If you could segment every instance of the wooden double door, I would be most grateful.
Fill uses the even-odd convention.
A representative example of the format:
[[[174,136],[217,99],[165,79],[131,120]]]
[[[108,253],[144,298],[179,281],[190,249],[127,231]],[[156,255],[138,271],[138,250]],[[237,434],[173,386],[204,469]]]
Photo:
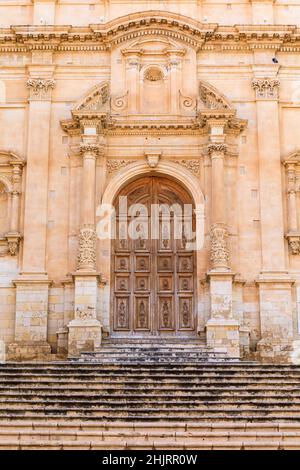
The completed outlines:
[[[131,336],[146,337],[151,335],[168,336],[185,336],[195,335],[195,252],[188,249],[186,231],[194,228],[192,201],[190,195],[178,184],[166,178],[153,176],[141,178],[131,183],[122,190],[115,200],[116,217],[115,236],[112,249],[112,277],[111,308],[113,312],[112,319],[112,336]]]

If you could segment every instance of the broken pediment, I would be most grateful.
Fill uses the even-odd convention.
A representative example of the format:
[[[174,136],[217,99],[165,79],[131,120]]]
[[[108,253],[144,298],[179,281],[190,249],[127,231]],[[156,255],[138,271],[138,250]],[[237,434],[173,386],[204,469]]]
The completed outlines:
[[[108,81],[99,85],[97,85],[84,96],[78,103],[72,111],[72,115],[75,117],[92,117],[99,114],[105,114],[109,112],[110,106],[109,102],[110,98],[110,87]]]
[[[234,108],[230,101],[218,90],[214,87],[206,82],[202,81],[201,80],[199,88],[199,111],[206,110],[218,110],[230,112],[234,112]]]

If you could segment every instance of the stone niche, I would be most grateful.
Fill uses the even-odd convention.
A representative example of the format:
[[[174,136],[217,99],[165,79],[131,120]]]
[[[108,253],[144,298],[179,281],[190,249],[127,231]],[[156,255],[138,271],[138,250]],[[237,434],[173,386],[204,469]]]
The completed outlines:
[[[112,108],[114,113],[127,114],[154,115],[169,115],[190,114],[195,111],[196,99],[192,97],[197,88],[196,79],[196,54],[194,50],[174,41],[154,38],[135,41],[126,48],[120,48],[114,52],[117,64],[113,70],[111,87],[112,91]]]
[[[20,209],[20,202],[22,186],[22,170],[25,162],[19,157],[10,152],[1,152],[0,154],[0,257],[7,256],[16,256],[21,238],[19,227]]]

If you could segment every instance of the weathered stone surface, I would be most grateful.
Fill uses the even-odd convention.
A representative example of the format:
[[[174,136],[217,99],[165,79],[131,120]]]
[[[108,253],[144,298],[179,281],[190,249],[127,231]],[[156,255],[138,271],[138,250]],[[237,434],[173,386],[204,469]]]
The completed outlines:
[[[252,357],[262,361],[287,362],[298,360],[292,344],[299,339],[300,305],[300,139],[298,129],[300,103],[298,69],[299,39],[296,26],[300,20],[300,6],[283,8],[279,2],[203,3],[196,0],[169,1],[166,9],[158,12],[157,0],[137,3],[122,1],[81,2],[2,0],[0,5],[1,29],[0,51],[2,71],[0,83],[0,228],[0,337],[9,358],[44,358],[51,351],[52,357],[73,356],[100,346],[103,337],[123,336],[126,340],[132,335],[142,342],[153,335],[199,340],[206,334],[207,344],[216,350],[225,349],[230,356]],[[117,257],[114,243],[99,235],[103,212],[99,203],[116,205],[116,197],[129,186],[147,177],[172,182],[174,191],[163,191],[154,199],[185,201],[188,194],[193,207],[196,247],[191,257],[193,266],[185,266],[183,253],[188,245],[185,232],[180,245],[174,240],[160,246],[156,239],[149,244],[140,236],[140,247],[121,246]],[[137,259],[145,254],[143,271],[139,269]]]

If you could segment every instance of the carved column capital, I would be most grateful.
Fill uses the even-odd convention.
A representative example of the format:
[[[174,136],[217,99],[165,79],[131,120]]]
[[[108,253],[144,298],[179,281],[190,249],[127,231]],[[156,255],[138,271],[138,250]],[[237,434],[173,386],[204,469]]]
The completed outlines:
[[[89,271],[95,271],[96,267],[96,233],[95,229],[93,225],[85,225],[80,228],[79,234],[79,238],[78,261],[78,270]]]
[[[103,149],[102,148],[98,143],[94,143],[82,142],[80,145],[80,152],[83,156],[87,154],[88,154],[89,157],[94,156],[95,158],[100,154]]]
[[[228,235],[228,231],[226,225],[221,223],[217,223],[212,225],[210,233],[211,239],[211,257],[212,269],[225,269],[225,270],[229,269],[229,251],[227,243]]]
[[[51,94],[52,90],[55,88],[56,83],[54,79],[34,78],[29,78],[27,82],[26,86],[30,91],[30,100],[42,101],[43,100],[48,100],[51,98]]]
[[[226,154],[227,150],[227,145],[223,143],[209,143],[207,149],[208,149],[208,153],[211,157],[214,156],[223,156]]]
[[[262,99],[277,100],[279,95],[279,90],[280,82],[278,79],[265,77],[266,78],[254,78],[252,81],[252,88],[255,90],[256,94],[256,99]]]

